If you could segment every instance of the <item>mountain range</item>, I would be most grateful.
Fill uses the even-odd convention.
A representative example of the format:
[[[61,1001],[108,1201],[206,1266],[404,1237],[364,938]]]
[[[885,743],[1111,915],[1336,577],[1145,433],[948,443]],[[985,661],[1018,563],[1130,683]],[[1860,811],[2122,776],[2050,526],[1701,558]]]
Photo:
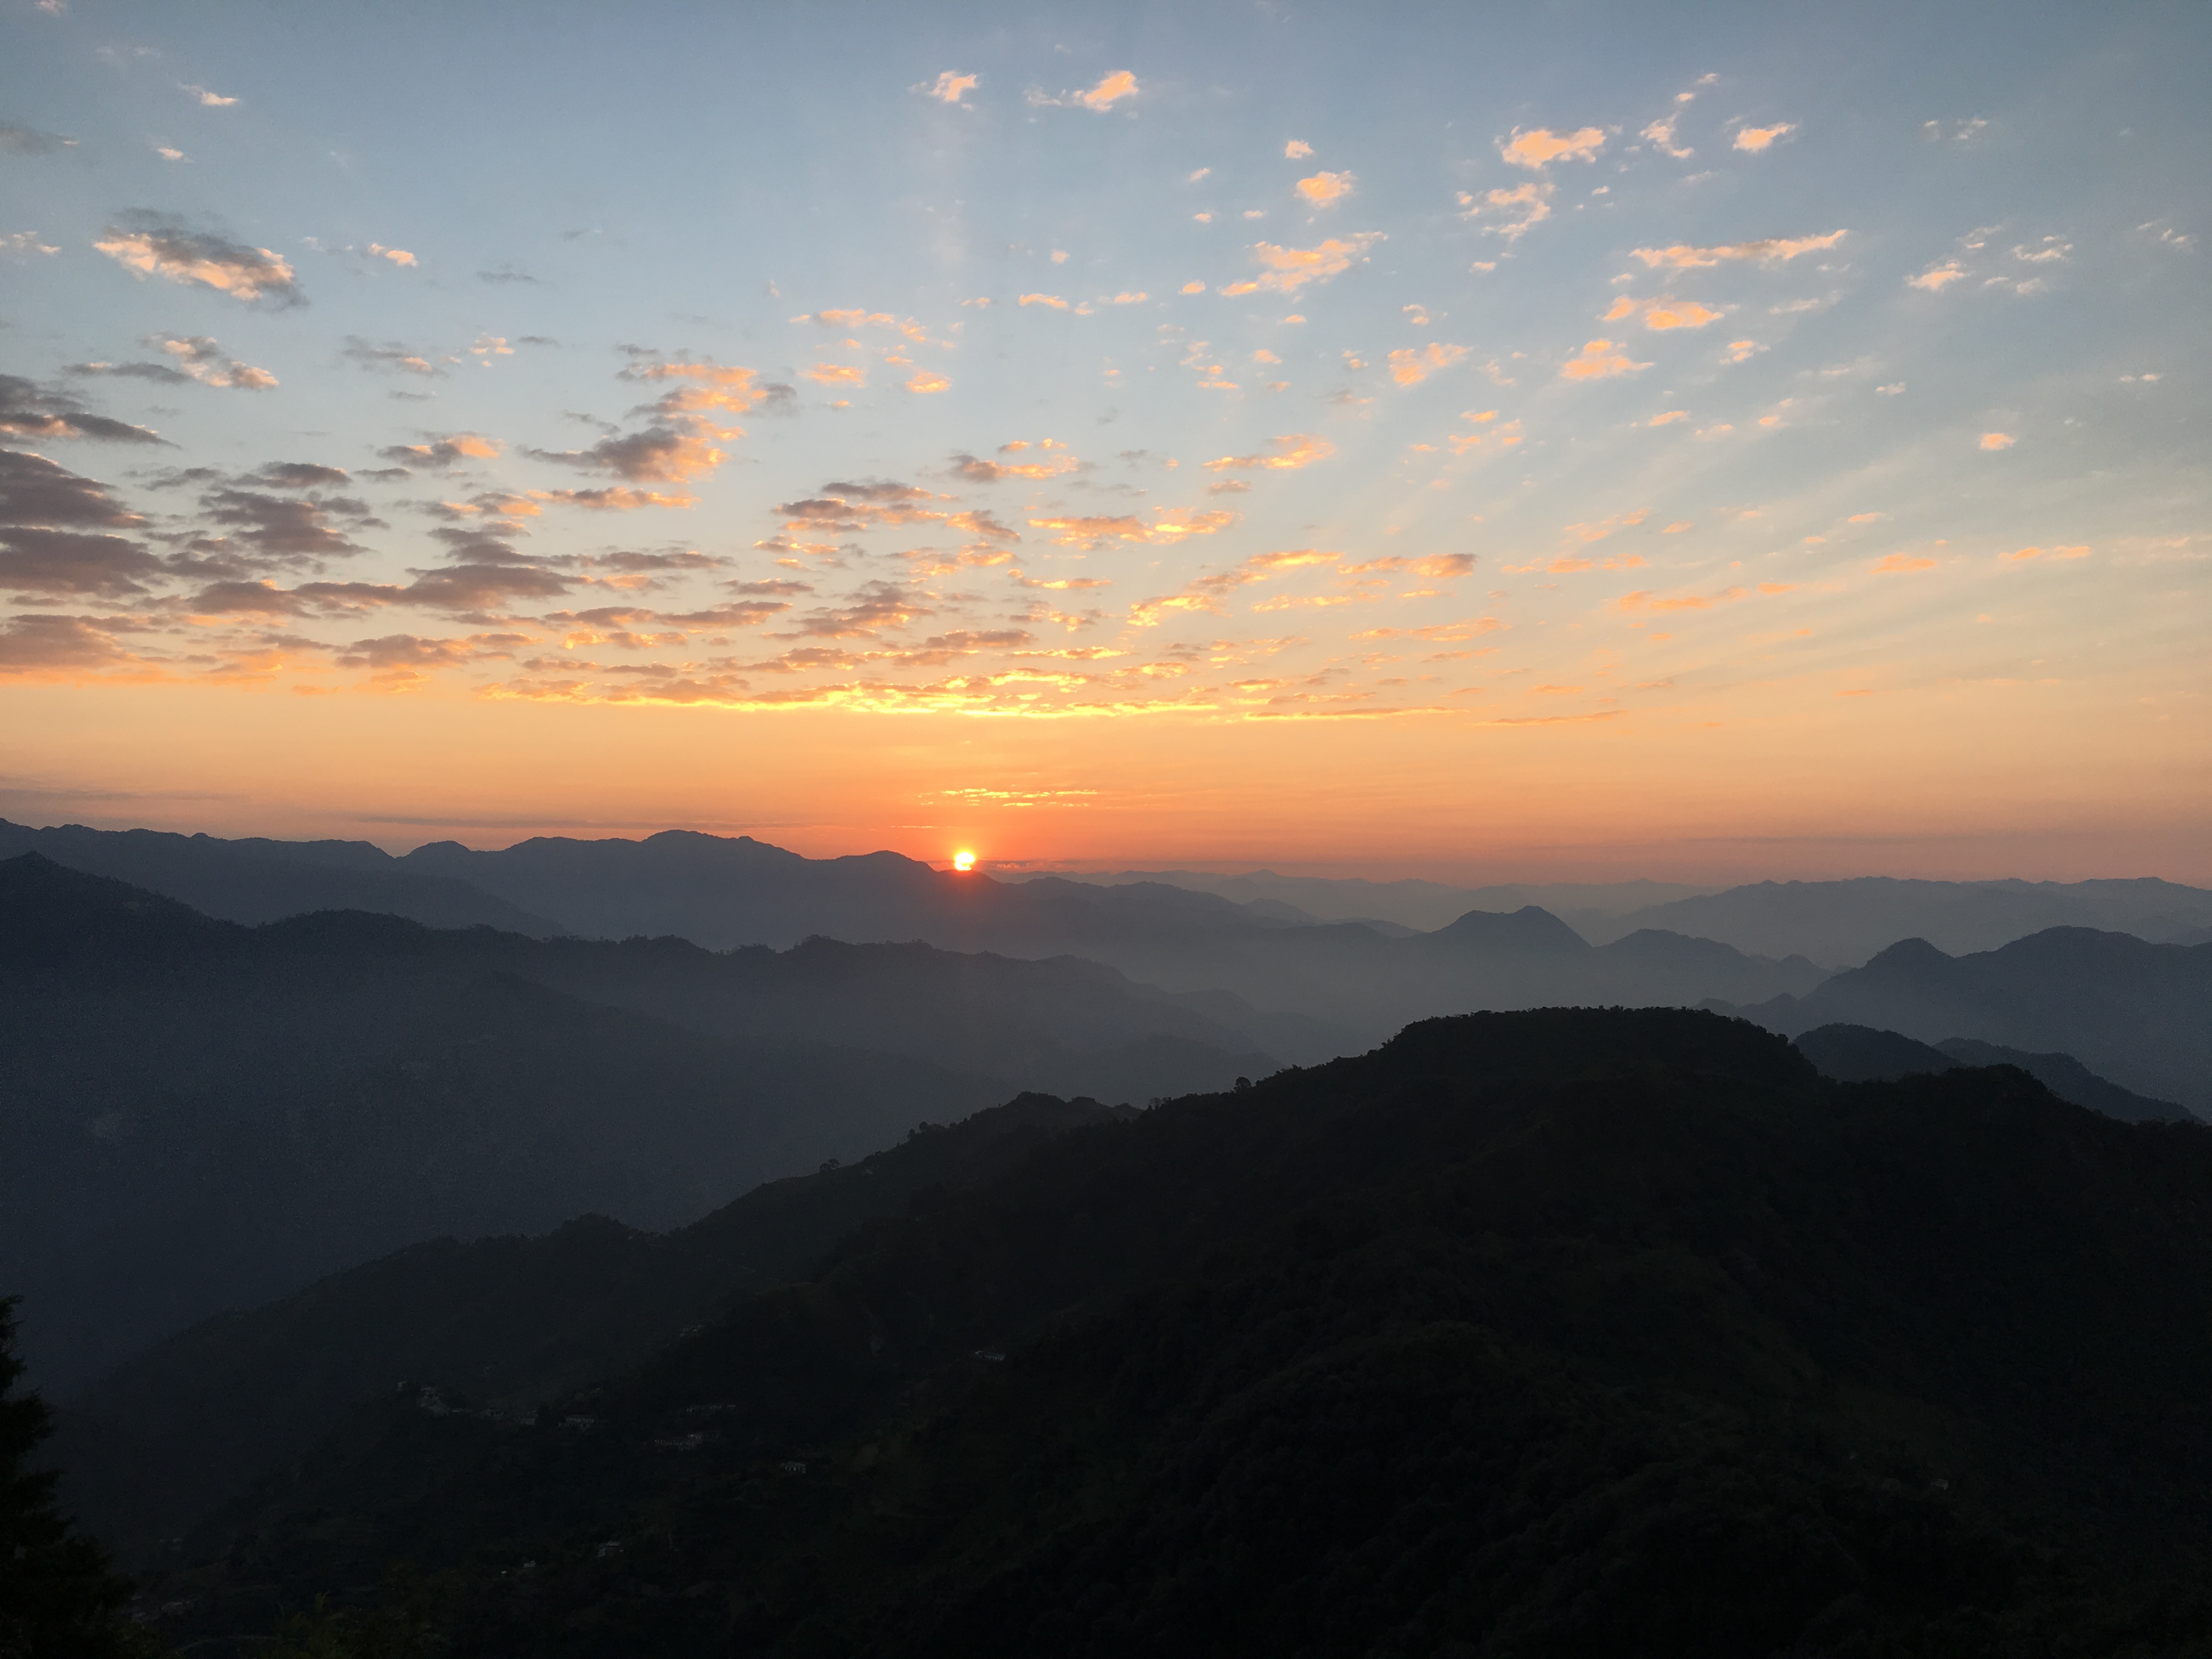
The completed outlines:
[[[453,1312],[469,1285],[508,1284],[526,1357],[544,1296],[489,1268],[424,1273],[398,1259],[369,1274],[393,1290],[320,1312],[304,1301],[192,1337],[222,1382],[270,1376],[226,1358],[314,1332],[358,1357],[375,1330],[413,1344],[404,1388],[362,1358],[363,1393],[313,1443],[283,1458],[147,1579],[153,1630],[176,1644],[237,1650],[299,1613],[313,1652],[404,1650],[401,1638],[479,1656],[1031,1652],[1642,1654],[2186,1655],[2209,1624],[2212,1466],[2212,1133],[2198,1124],[2124,1123],[2063,1103],[2020,1069],[1958,1067],[1892,1082],[1829,1083],[1779,1036],[1695,1011],[1555,1010],[1429,1021],[1369,1054],[1131,1114],[1026,1102],[1030,1134],[972,1167],[953,1156],[785,1285],[750,1294],[586,1384],[531,1396]],[[785,1184],[776,1200],[814,1227],[836,1189],[891,1180],[906,1150]],[[575,1239],[611,1283],[661,1246]]]

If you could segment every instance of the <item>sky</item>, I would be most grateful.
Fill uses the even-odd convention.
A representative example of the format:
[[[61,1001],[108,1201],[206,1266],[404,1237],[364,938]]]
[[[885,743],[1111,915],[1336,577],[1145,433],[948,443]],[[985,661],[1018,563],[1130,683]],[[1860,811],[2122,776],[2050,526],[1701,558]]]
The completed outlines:
[[[750,833],[817,855],[878,848],[1018,868],[1182,865],[1458,878],[2212,876],[2205,412],[2212,12],[2200,5],[1701,6],[195,4],[0,0],[0,814],[19,821],[502,846],[532,834]]]

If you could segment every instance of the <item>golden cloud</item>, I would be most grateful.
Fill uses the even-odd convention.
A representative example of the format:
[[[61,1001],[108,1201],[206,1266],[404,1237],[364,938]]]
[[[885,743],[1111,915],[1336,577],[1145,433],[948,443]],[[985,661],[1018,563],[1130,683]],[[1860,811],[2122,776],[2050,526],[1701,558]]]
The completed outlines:
[[[1242,515],[1224,509],[1197,514],[1186,509],[1155,509],[1156,521],[1149,525],[1132,515],[1061,516],[1029,519],[1030,526],[1051,532],[1055,544],[1095,550],[1117,541],[1149,544],[1174,544],[1192,536],[1216,533],[1239,521]]]
[[[1019,296],[1018,303],[1021,307],[1037,305],[1064,311],[1069,308],[1068,302],[1061,297],[1039,293],[1030,293]]]
[[[1355,174],[1349,172],[1324,172],[1298,180],[1294,188],[1309,203],[1317,207],[1330,205],[1355,191],[1358,181]]]
[[[1769,239],[1737,244],[1702,246],[1678,244],[1662,249],[1638,247],[1632,252],[1650,268],[1699,269],[1716,266],[1724,262],[1773,264],[1785,263],[1804,254],[1833,248],[1848,232],[1841,228],[1825,235],[1791,239]]]
[[[1999,432],[1987,432],[1980,435],[1978,447],[1984,452],[1995,452],[2008,449],[2015,444],[2016,439],[2013,434]]]
[[[1316,434],[1284,434],[1269,439],[1272,453],[1219,458],[1204,464],[1209,471],[1275,470],[1297,470],[1334,454],[1335,447],[1332,442]]]
[[[1393,380],[1402,386],[1417,384],[1432,374],[1456,364],[1468,356],[1467,347],[1433,342],[1423,349],[1395,349],[1388,355]]]
[[[959,104],[966,94],[978,84],[979,76],[974,74],[962,75],[951,70],[942,71],[934,83],[919,90],[947,104]]]
[[[943,375],[923,370],[916,374],[905,382],[906,390],[917,393],[933,393],[947,390],[951,383]]]
[[[1560,372],[1563,378],[1583,380],[1608,378],[1648,368],[1651,363],[1632,362],[1625,352],[1615,349],[1613,342],[1601,338],[1588,341],[1579,356],[1563,365]]]
[[[1644,611],[1663,612],[1704,610],[1749,597],[1750,590],[1741,586],[1733,586],[1720,593],[1711,595],[1687,595],[1671,598],[1656,597],[1648,591],[1639,590],[1624,596],[1615,602],[1615,609],[1628,612]]]
[[[1326,281],[1348,270],[1355,261],[1364,261],[1369,248],[1386,237],[1382,232],[1364,232],[1346,239],[1328,238],[1310,250],[1260,242],[1249,250],[1264,273],[1254,280],[1227,284],[1219,291],[1232,296],[1263,290],[1291,293],[1310,282]]]
[[[1934,568],[1936,562],[1933,558],[1911,556],[1900,553],[1892,553],[1870,567],[1874,574],[1903,574]]]
[[[1462,191],[1458,198],[1463,217],[1472,220],[1498,215],[1504,222],[1481,227],[1489,234],[1499,234],[1512,242],[1552,214],[1549,200],[1554,190],[1549,182],[1528,181],[1510,190],[1492,188],[1480,198]]]
[[[1955,261],[1947,261],[1933,266],[1917,276],[1905,279],[1907,286],[1930,293],[1940,292],[1947,284],[1966,278],[1967,271]]]
[[[824,385],[862,386],[866,382],[866,371],[864,367],[840,365],[828,362],[817,362],[807,374],[807,377]]]
[[[1499,154],[1508,163],[1538,170],[1556,161],[1593,161],[1606,141],[1603,131],[1595,127],[1586,127],[1568,134],[1540,128],[1525,132],[1516,127],[1511,141],[1499,143]]]
[[[1286,159],[1298,160],[1309,157],[1314,154],[1312,147],[1305,142],[1294,139],[1286,143],[1283,154]]]
[[[1123,70],[1108,73],[1091,88],[1084,93],[1069,94],[1064,100],[1094,111],[1104,112],[1121,100],[1138,95],[1140,88],[1132,71]]]
[[[191,231],[165,215],[135,215],[127,227],[109,226],[94,247],[142,278],[153,275],[179,284],[204,286],[248,303],[267,299],[283,306],[303,302],[292,265],[272,251],[235,242],[217,235]]]
[[[1754,153],[1765,151],[1778,139],[1796,130],[1795,124],[1784,123],[1765,128],[1745,128],[1739,131],[1733,140],[1733,147],[1739,150]]]

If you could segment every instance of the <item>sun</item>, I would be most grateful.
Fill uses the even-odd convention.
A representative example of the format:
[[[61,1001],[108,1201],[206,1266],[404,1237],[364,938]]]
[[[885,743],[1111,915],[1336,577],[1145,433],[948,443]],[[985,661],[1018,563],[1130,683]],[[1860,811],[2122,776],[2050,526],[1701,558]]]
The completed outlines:
[[[956,871],[965,873],[973,871],[975,862],[975,854],[971,851],[962,850],[955,854],[952,862]]]

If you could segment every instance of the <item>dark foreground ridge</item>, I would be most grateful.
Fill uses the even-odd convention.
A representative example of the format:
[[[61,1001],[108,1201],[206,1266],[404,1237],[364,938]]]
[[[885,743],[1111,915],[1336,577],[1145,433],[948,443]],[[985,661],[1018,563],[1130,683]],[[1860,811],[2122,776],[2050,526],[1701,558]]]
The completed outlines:
[[[221,1542],[148,1586],[163,1636],[221,1659],[325,1596],[315,1652],[398,1651],[410,1631],[468,1656],[910,1655],[2176,1655],[2205,1652],[2212,1506],[2212,1135],[2197,1125],[2120,1122],[2068,1104],[2009,1066],[1838,1085],[1777,1036],[1690,1011],[1554,1010],[1427,1021],[1372,1054],[1067,1131],[862,1226],[802,1282],[750,1297],[625,1374],[501,1421],[458,1389],[386,1392],[251,1497]]]

